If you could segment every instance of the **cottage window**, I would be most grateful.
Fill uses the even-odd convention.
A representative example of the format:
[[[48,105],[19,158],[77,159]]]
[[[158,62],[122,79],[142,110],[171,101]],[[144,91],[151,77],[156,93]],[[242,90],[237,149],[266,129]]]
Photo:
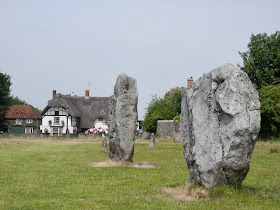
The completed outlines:
[[[60,117],[54,117],[54,125],[60,125]]]
[[[101,117],[102,116],[106,115],[105,111],[103,110],[101,110],[100,113]]]
[[[16,119],[16,120],[15,124],[18,125],[22,125],[22,120],[20,119]]]
[[[28,134],[32,134],[33,132],[33,127],[25,127],[25,133]]]
[[[61,107],[50,107],[48,111],[47,110],[46,115],[57,116],[66,115],[66,111],[65,108]]]
[[[33,122],[33,120],[31,119],[26,119],[26,123],[30,123],[29,124]]]
[[[59,134],[59,128],[55,127],[53,129],[53,134],[54,136],[58,136]]]

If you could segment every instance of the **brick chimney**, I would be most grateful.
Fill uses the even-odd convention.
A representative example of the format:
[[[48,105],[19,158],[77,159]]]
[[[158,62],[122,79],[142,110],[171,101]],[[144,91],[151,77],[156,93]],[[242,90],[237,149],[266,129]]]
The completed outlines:
[[[53,90],[53,99],[56,95],[56,90]]]
[[[187,88],[189,89],[193,83],[193,78],[191,77],[187,79]]]
[[[89,90],[85,90],[85,98],[88,99],[89,99]]]

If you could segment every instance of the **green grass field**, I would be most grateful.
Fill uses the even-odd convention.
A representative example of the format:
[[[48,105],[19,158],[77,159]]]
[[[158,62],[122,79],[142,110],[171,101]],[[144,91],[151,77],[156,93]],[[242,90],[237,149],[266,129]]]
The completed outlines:
[[[188,169],[183,156],[181,144],[167,139],[161,139],[154,148],[150,148],[148,140],[136,140],[134,162],[148,162],[153,164],[157,167],[152,169],[120,167],[96,168],[90,166],[92,162],[102,162],[108,160],[108,154],[101,152],[101,139],[84,138],[80,139],[60,139],[44,138],[40,139],[16,138],[0,138],[0,209],[280,209],[280,141],[265,142],[259,141],[256,145],[252,158],[249,172],[241,188],[229,187],[215,187],[209,191],[210,199],[194,201],[185,201],[177,199],[163,191],[161,187],[175,187],[183,185],[187,181]]]

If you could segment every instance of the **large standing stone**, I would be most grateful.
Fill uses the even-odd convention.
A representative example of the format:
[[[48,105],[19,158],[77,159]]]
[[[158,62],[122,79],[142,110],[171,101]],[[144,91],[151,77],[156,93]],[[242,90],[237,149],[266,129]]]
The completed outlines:
[[[194,83],[189,90],[184,91],[182,97],[181,128],[181,138],[184,149],[184,153],[189,170],[189,181],[202,185],[208,188],[217,185],[240,185],[245,178],[249,170],[249,164],[256,140],[260,127],[260,105],[258,93],[253,86],[246,73],[236,68],[230,64],[225,64],[213,70],[209,73],[205,74]]]
[[[132,161],[134,153],[134,146],[135,136],[137,125],[137,110],[138,96],[136,80],[130,77],[125,74],[118,75],[117,81],[114,88],[114,95],[110,97],[109,108],[109,118],[108,122],[109,130],[109,158],[114,161]]]

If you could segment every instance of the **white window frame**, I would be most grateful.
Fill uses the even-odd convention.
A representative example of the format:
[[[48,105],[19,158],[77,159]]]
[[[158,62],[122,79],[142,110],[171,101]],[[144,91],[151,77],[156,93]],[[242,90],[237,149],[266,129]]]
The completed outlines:
[[[33,119],[26,119],[26,123],[29,124],[33,123]]]
[[[16,119],[15,124],[18,125],[22,125],[22,119]]]
[[[33,127],[25,127],[25,133],[28,134],[32,134],[34,131]],[[28,132],[27,133],[27,131],[28,131]],[[29,131],[30,131],[30,132],[29,133]]]
[[[54,125],[60,125],[60,117],[54,117]]]

